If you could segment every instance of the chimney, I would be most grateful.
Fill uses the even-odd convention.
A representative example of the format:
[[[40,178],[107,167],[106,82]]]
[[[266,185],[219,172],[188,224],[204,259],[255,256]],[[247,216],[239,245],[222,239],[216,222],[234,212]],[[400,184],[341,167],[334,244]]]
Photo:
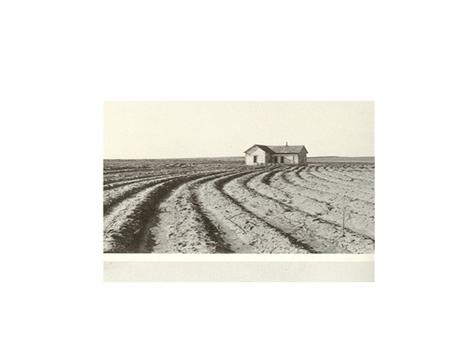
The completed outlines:
[[[288,142],[286,140],[286,148],[288,146]]]

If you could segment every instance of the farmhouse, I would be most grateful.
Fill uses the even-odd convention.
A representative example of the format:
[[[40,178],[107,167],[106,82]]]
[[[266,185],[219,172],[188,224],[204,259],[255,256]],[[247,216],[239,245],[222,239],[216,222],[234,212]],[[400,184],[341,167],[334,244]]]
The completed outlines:
[[[307,160],[307,151],[304,145],[297,145],[289,146],[286,142],[286,146],[273,146],[256,144],[251,147],[245,151],[245,163],[248,165],[275,164],[306,164]]]

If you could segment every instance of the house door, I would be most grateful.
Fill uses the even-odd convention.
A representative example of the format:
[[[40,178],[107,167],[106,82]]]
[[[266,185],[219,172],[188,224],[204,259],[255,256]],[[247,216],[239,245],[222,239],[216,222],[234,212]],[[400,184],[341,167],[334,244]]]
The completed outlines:
[[[273,159],[273,163],[278,163],[278,159],[277,156],[274,156]]]

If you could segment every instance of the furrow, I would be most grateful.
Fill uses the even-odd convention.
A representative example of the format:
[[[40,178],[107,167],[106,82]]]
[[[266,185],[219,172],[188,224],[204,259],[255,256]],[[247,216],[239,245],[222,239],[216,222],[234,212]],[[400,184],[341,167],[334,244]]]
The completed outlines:
[[[260,253],[306,253],[311,252],[308,247],[304,245],[296,239],[269,224],[265,220],[246,209],[233,198],[223,191],[223,187],[226,183],[243,176],[251,176],[259,174],[260,170],[252,173],[241,173],[213,180],[205,184],[200,187],[198,196],[202,206],[205,211],[216,223],[234,252],[245,253],[257,252]]]
[[[142,190],[130,197],[119,202],[109,214],[104,217],[104,252],[141,252],[142,247],[142,243],[145,239],[149,219],[153,219],[160,204],[171,192],[179,186],[191,180],[201,177],[198,173],[197,175],[183,176],[174,178]]]
[[[253,190],[255,192],[282,205],[289,210],[293,210],[301,212],[308,216],[321,221],[325,223],[342,229],[342,225],[335,221],[325,220],[320,217],[326,212],[325,208],[313,208],[316,210],[310,211],[305,210],[298,206],[292,205],[288,203],[292,196],[287,195],[285,191],[280,190],[266,184],[264,189],[256,190],[262,185],[254,184],[250,184],[253,182],[246,182],[246,187]],[[368,240],[373,240],[372,236],[360,233],[348,227],[344,227],[345,231]],[[306,200],[300,201],[300,205],[306,204]],[[315,204],[309,204],[309,206],[313,206]]]
[[[295,194],[296,193],[302,196],[306,197],[319,203],[325,203],[328,209],[333,208],[341,209],[345,207],[349,207],[357,213],[373,219],[374,215],[374,210],[373,203],[357,199],[344,196],[344,195],[316,188],[316,184],[299,178],[294,170],[294,172],[285,172],[280,177],[280,182],[276,182],[279,189],[283,190],[287,190]]]
[[[299,206],[299,208],[313,214],[320,219],[329,222],[337,224],[342,224],[343,217],[345,217],[346,223],[346,228],[349,228],[356,232],[372,238],[374,237],[374,211],[372,206],[358,202],[351,202],[343,196],[326,196],[324,199],[323,194],[318,194],[315,192],[292,184],[287,177],[292,172],[283,172],[275,177],[279,180],[273,179],[269,187],[277,190],[280,197],[286,203],[291,206]]]
[[[373,187],[374,182],[373,179],[369,179],[366,175],[366,177],[357,176],[349,174],[350,170],[336,170],[335,168],[329,167],[325,167],[323,168],[328,176],[354,184],[365,186]],[[373,175],[373,172],[370,172],[371,175]]]
[[[104,191],[109,190],[133,183],[136,183],[153,179],[167,178],[171,176],[169,175],[156,175],[152,174],[154,175],[150,175],[137,178],[127,179],[120,179],[104,183],[103,188]]]
[[[353,192],[358,193],[369,195],[373,195],[373,189],[366,189],[363,187],[350,183],[344,181],[330,176],[325,173],[319,168],[315,166],[314,170],[307,171],[310,175],[324,182],[332,187],[336,186]]]
[[[358,170],[357,171],[355,167],[345,168],[337,168],[330,166],[325,167],[325,169],[330,173],[339,175],[343,178],[348,180],[352,180],[361,181],[361,183],[368,184],[373,184],[374,182],[374,178],[373,180],[374,173],[373,169],[368,167],[363,171]],[[362,175],[355,175],[355,173],[359,173]]]
[[[144,181],[123,186],[119,187],[115,189],[104,191],[104,216],[107,216],[116,205],[125,200],[152,186],[154,186],[160,183],[176,179],[183,176],[176,176],[174,177],[164,178],[160,179]]]
[[[218,177],[222,177],[224,173],[216,173],[187,182],[179,186],[166,197],[160,204],[154,215],[154,219],[149,220],[146,238],[141,249],[143,252],[170,253],[228,253],[232,251],[222,238],[220,233],[214,223],[201,211],[195,192],[198,186]]]
[[[332,193],[336,193],[342,196],[346,196],[352,199],[360,200],[373,205],[374,201],[373,193],[357,191],[335,183],[331,183],[324,179],[312,174],[310,171],[304,170],[300,170],[296,172],[296,173],[300,180],[303,180],[309,183],[315,184],[317,188],[317,185],[321,189]]]
[[[273,191],[264,183],[258,182],[258,177],[253,180],[249,179],[232,181],[227,185],[225,190],[244,206],[275,226],[281,227],[303,241],[307,243],[313,248],[320,252],[353,252],[357,253],[364,252],[371,252],[373,249],[373,240],[367,236],[354,232],[352,229],[345,229],[344,233],[341,226],[332,222],[322,220],[315,215],[279,200],[282,196]]]
[[[300,194],[313,200],[315,200],[319,203],[326,203],[327,207],[336,207],[340,209],[345,207],[349,207],[359,214],[374,219],[374,207],[373,203],[355,198],[353,198],[334,192],[317,188],[318,184],[298,177],[297,172],[286,172],[279,178],[287,185],[285,189],[291,190],[295,189]]]
[[[328,171],[324,168],[317,168],[316,166],[316,170],[314,173],[327,180],[341,186],[358,191],[364,192],[369,194],[373,193],[374,188],[373,184],[367,184],[367,182],[361,183],[361,181],[344,177],[339,177],[339,173],[333,173]]]

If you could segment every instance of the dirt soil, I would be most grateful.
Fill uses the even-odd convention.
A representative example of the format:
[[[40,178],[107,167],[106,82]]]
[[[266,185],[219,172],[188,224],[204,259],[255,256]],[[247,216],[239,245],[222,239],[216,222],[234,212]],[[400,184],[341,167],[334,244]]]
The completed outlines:
[[[332,162],[314,163],[304,166],[277,165],[252,167],[245,166],[240,159],[181,159],[177,160],[104,160],[104,252],[151,253],[366,253],[373,253],[375,244],[374,223],[374,174],[375,166],[373,162]]]

